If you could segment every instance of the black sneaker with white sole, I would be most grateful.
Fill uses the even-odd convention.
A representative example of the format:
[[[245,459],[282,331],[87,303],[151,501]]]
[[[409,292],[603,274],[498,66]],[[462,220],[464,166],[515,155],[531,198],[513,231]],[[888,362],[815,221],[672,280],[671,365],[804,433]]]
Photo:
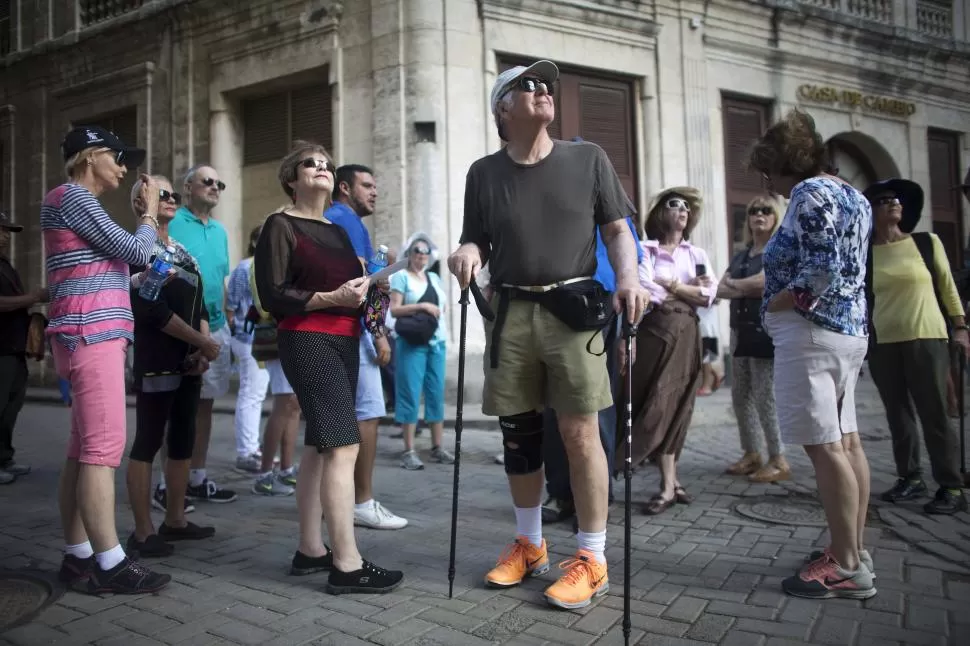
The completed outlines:
[[[136,555],[140,558],[163,558],[172,555],[175,551],[174,547],[168,543],[158,534],[152,534],[146,537],[145,541],[139,541],[136,537],[133,532],[126,541],[125,552],[130,555]]]
[[[229,503],[237,500],[237,495],[233,490],[219,488],[216,483],[208,479],[204,479],[200,485],[188,485],[186,494],[189,500],[210,502],[215,503]]]
[[[156,485],[152,497],[152,506],[159,511],[165,512],[167,503],[167,488],[161,488]],[[187,497],[183,497],[184,513],[190,513],[195,511],[195,506]]]
[[[335,568],[331,569],[326,590],[330,594],[336,595],[350,593],[371,594],[380,594],[392,591],[402,583],[404,577],[403,572],[383,569],[363,559],[363,567],[353,572],[343,572]]]
[[[317,557],[311,557],[299,551],[296,551],[292,560],[291,565],[290,574],[296,576],[302,576],[324,571],[330,571],[333,567],[333,556],[330,547],[325,545],[327,552],[325,555]]]
[[[96,563],[87,581],[86,591],[90,594],[102,594],[106,593],[121,594],[140,594],[157,592],[166,586],[171,580],[171,575],[154,572],[141,564],[126,558],[110,570],[103,570]]]
[[[187,521],[185,526],[181,527],[168,526],[164,521],[158,528],[158,535],[166,542],[188,540],[201,540],[211,538],[215,533],[215,528],[208,526],[200,526]]]

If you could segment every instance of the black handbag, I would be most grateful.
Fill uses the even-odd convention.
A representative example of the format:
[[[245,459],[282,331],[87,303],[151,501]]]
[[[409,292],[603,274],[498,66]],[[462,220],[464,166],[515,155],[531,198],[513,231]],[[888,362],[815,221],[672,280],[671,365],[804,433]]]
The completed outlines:
[[[439,323],[438,319],[428,312],[420,311],[412,314],[395,319],[395,329],[396,334],[408,343],[416,346],[427,345],[436,333]],[[430,303],[439,307],[437,293],[428,276],[428,287],[417,303]]]

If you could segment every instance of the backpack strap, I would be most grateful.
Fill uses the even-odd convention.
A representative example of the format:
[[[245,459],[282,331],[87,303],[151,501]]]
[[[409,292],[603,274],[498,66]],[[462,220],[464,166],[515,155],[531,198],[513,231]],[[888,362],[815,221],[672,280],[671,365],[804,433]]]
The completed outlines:
[[[911,235],[914,242],[930,275],[935,296],[946,325],[948,336],[952,334],[952,323],[945,307],[941,292],[938,285],[933,241],[930,233],[926,232],[914,232]]]
[[[873,245],[871,236],[866,261],[866,271],[864,283],[864,288],[866,300],[870,348],[878,343],[876,336],[876,329],[874,323],[874,318],[875,298],[873,286]]]

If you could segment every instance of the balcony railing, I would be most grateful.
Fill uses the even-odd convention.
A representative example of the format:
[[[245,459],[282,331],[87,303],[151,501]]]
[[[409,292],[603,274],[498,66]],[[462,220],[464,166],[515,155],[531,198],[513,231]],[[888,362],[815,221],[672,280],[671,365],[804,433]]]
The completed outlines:
[[[79,16],[81,26],[87,26],[110,19],[139,8],[149,0],[78,0],[79,6]]]
[[[917,29],[920,33],[939,38],[953,38],[953,22],[952,1],[918,0],[916,12]]]
[[[891,24],[893,20],[893,0],[802,0],[802,3],[839,12],[851,16],[886,24]]]

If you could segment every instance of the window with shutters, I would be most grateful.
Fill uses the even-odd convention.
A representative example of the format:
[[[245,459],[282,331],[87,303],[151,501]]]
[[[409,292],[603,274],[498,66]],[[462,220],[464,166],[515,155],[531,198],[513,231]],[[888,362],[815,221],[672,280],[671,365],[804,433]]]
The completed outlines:
[[[328,151],[332,150],[332,114],[331,93],[329,85],[321,84],[256,98],[243,100],[242,105],[244,128],[243,158],[246,166],[280,160],[288,152],[293,141],[299,139],[308,140],[323,145]]]
[[[549,135],[555,139],[568,140],[579,137],[595,143],[604,149],[631,201],[636,205],[638,198],[638,185],[636,167],[636,152],[633,136],[634,131],[633,84],[630,80],[596,75],[580,71],[560,68],[560,75],[554,89],[555,118],[548,128]],[[512,59],[500,61],[500,72],[522,62]]]
[[[962,258],[965,243],[962,230],[962,199],[959,191],[953,188],[960,184],[959,137],[956,133],[931,129],[928,133],[928,140],[931,204],[929,209],[932,215],[932,229],[939,237],[946,251],[951,267],[956,268],[962,266]]]
[[[760,101],[722,96],[722,126],[724,137],[725,180],[728,224],[727,230],[733,233],[730,251],[732,255],[743,249],[743,236],[747,218],[746,207],[751,200],[765,191],[764,181],[758,172],[747,169],[747,160],[752,144],[762,135],[769,125],[770,103]]]
[[[98,125],[114,133],[125,145],[135,147],[145,147],[138,142],[138,127],[137,110],[133,106],[125,110],[105,115],[96,116],[76,121],[72,126]],[[130,202],[130,193],[133,186],[138,177],[139,169],[129,169],[118,189],[104,193],[99,199],[102,205],[115,221],[127,230],[132,231],[136,228]]]

